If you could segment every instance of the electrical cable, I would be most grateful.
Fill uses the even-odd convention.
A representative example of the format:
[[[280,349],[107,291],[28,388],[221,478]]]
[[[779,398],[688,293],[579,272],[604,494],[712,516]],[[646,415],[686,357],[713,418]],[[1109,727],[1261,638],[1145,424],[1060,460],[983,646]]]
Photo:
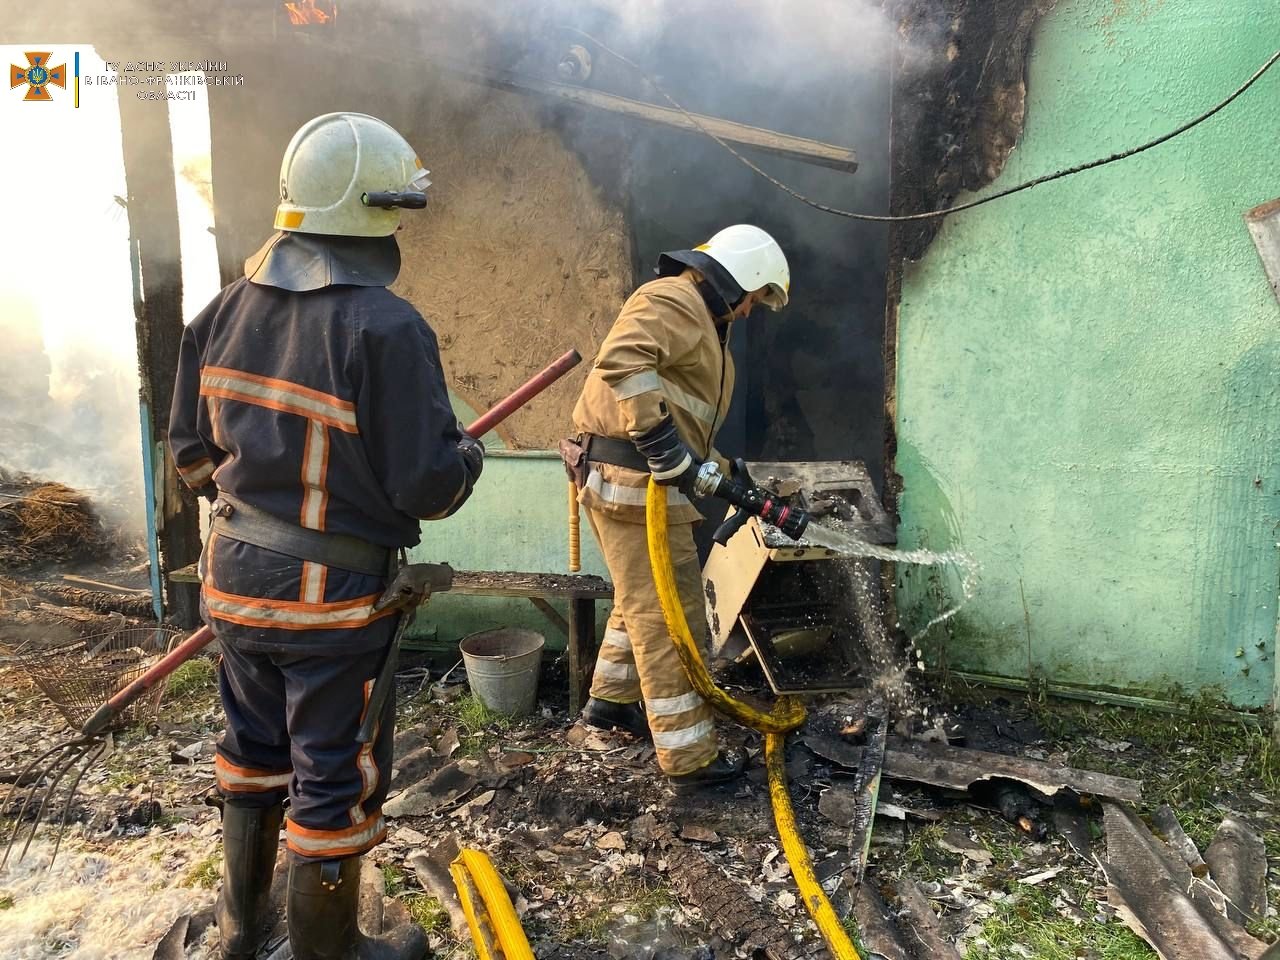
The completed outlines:
[[[1197,117],[1161,136],[1128,150],[1050,173],[968,202],[926,212],[901,215],[877,215],[848,211],[813,200],[767,172],[709,129],[672,97],[638,64],[585,31],[567,26],[565,29],[586,39],[614,58],[631,68],[655,91],[699,130],[717,143],[755,173],[795,199],[819,211],[854,220],[887,223],[921,221],[971,209],[1051,181],[1057,180],[1134,156],[1160,145],[1190,130],[1219,112],[1244,93],[1280,59],[1280,50],[1276,51],[1250,78],[1223,100]]]

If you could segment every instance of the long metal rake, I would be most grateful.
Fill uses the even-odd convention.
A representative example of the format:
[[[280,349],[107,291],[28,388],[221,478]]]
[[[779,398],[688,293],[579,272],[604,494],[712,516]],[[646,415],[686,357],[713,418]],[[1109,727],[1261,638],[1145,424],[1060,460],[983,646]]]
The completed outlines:
[[[18,773],[0,808],[0,812],[13,816],[14,822],[6,839],[0,869],[6,867],[18,839],[26,832],[18,859],[25,857],[51,799],[57,795],[59,786],[74,771],[67,788],[50,863],[56,858],[69,818],[75,794],[86,773],[106,752],[109,744],[108,733],[113,724],[128,707],[210,643],[215,635],[205,625],[104,702],[80,728],[77,736],[56,744],[38,756]],[[34,809],[34,815],[28,822],[24,819],[29,809]],[[15,809],[19,791],[24,791],[19,806]]]

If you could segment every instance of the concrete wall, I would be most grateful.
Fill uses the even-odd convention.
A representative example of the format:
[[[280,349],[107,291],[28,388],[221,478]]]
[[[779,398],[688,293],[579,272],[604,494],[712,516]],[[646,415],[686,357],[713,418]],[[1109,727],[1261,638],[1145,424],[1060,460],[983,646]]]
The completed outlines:
[[[897,426],[903,544],[965,548],[984,565],[978,594],[952,623],[929,636],[928,656],[960,669],[1156,694],[1216,687],[1238,705],[1261,705],[1272,699],[1280,564],[1280,390],[1280,313],[1242,219],[1244,210],[1280,194],[1280,71],[1278,67],[1225,112],[1175,141],[1135,158],[949,218],[922,261],[906,270],[899,321]],[[1280,6],[1273,0],[1062,0],[1036,32],[1030,64],[1024,137],[990,191],[1149,139],[1196,115],[1239,85],[1274,51],[1280,31]],[[922,623],[955,588],[954,580],[917,570],[900,571],[899,608],[907,625]]]

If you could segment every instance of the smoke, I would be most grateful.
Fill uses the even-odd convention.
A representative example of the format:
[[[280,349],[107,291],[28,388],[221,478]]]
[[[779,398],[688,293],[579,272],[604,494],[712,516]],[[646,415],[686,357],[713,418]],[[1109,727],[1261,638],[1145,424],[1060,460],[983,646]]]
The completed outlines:
[[[852,147],[861,166],[852,176],[753,152],[750,158],[803,193],[834,205],[880,213],[888,207],[889,56],[897,41],[894,24],[875,0],[703,0],[697,3],[557,0],[446,0],[425,7],[407,0],[377,0],[344,10],[333,26],[291,29],[275,5],[206,5],[191,20],[171,19],[172,5],[134,0],[142,41],[164,36],[166,57],[224,57],[247,83],[221,109],[237,111],[233,150],[254,156],[255,176],[229,184],[217,229],[233,263],[238,245],[259,245],[269,226],[280,152],[297,125],[319,111],[358,108],[413,130],[425,97],[443,95],[483,123],[489,90],[457,74],[507,71],[560,81],[557,65],[575,43],[591,51],[589,87],[634,99],[665,103],[636,72],[572,31],[585,30],[637,62],[670,94],[691,111]],[[792,304],[784,314],[755,316],[734,333],[740,389],[720,444],[725,452],[763,459],[861,458],[878,477],[884,436],[882,343],[887,242],[885,227],[838,220],[808,208],[774,188],[702,135],[643,125],[533,98],[530,108],[573,149],[601,193],[621,208],[631,229],[635,279],[646,280],[660,250],[693,245],[731,222],[756,222],[779,238],[793,266]],[[0,353],[0,376],[17,385],[0,415],[0,464],[50,471],[68,485],[118,491],[122,503],[141,504],[132,305],[125,211],[111,197],[125,195],[114,90],[84,90],[82,110],[6,103],[6,130],[13,141],[43,144],[41,182],[70,188],[68,202],[33,191],[7,191],[0,212],[24,233],[9,232],[4,261],[24,265],[0,284],[6,330],[38,324],[40,348],[29,336]],[[181,157],[180,197],[208,190],[200,157]],[[183,224],[184,310],[188,317],[209,298],[190,278],[187,225]],[[6,152],[0,159],[5,183],[26,182],[27,153]],[[113,15],[82,11],[77,29],[88,38],[120,21]],[[25,236],[58,228],[65,240],[35,257]],[[38,13],[29,11],[14,22],[28,41],[40,34]],[[82,45],[82,70],[103,73],[102,60]],[[333,68],[350,60],[371,66],[358,77]],[[2,51],[18,62],[30,43]],[[511,171],[511,178],[536,178],[536,171]]]
[[[647,278],[658,251],[697,243],[728,223],[753,222],[775,234],[792,266],[792,301],[784,314],[756,316],[734,334],[741,385],[720,448],[759,459],[862,459],[876,477],[882,464],[884,367],[882,353],[888,229],[835,218],[803,205],[757,175],[709,138],[657,128],[626,128],[614,120],[595,118],[569,126],[577,150],[588,158],[611,136],[629,142],[626,168],[594,172],[598,179],[622,177],[636,243],[638,280]],[[564,26],[585,30],[639,64],[661,89],[690,111],[854,148],[860,167],[853,175],[744,150],[753,161],[806,196],[837,206],[877,214],[889,210],[889,60],[896,41],[893,22],[878,5],[862,0],[822,0],[801,4],[772,0],[722,0],[693,4],[664,0],[644,5],[611,0],[591,8],[557,2],[542,5],[542,36],[554,38],[518,63],[520,71],[534,73],[556,59],[555,46],[584,41]],[[633,69],[596,49],[587,85],[665,106],[666,100]]]
[[[60,482],[88,494],[106,517],[135,537],[144,533],[146,512],[138,400],[139,389],[128,219],[117,98],[114,89],[85,85],[78,110],[66,94],[56,90],[53,103],[29,105],[16,96],[4,103],[5,128],[13,143],[39,144],[38,151],[0,151],[0,182],[12,185],[33,183],[30,166],[37,155],[41,169],[34,188],[7,188],[0,197],[0,258],[7,266],[0,284],[0,467]],[[187,317],[216,290],[216,267],[212,266],[212,237],[206,232],[208,205],[207,121],[202,151],[197,134],[194,152],[181,152],[177,160],[184,173],[177,184],[183,213],[205,210],[206,220],[182,225]],[[93,50],[79,47],[81,72],[86,77],[105,74],[105,66]],[[201,119],[193,104],[175,123],[175,135]],[[0,55],[22,63],[28,45],[0,47]],[[57,55],[71,53],[71,48],[45,45]]]
[[[135,349],[126,219],[118,198],[125,193],[114,98],[108,110],[89,106],[76,112],[67,95],[58,90],[52,103],[29,105],[16,96],[4,103],[4,123],[9,142],[39,145],[31,150],[0,152],[0,181],[10,185],[0,198],[0,218],[7,226],[0,238],[0,255],[7,268],[0,280],[0,391],[0,466],[63,483],[87,493],[109,518],[139,532],[143,514]],[[0,48],[0,56],[23,63],[27,46]],[[38,157],[39,177],[31,176],[31,164]]]
[[[853,175],[747,150],[752,160],[805,195],[836,206],[876,213],[888,212],[890,59],[898,43],[895,24],[874,0],[711,0],[638,4],[622,0],[498,0],[484,5],[455,0],[432,4],[429,14],[407,0],[383,0],[376,24],[367,16],[341,42],[373,51],[398,75],[419,76],[428,97],[452,99],[472,124],[499,123],[485,111],[491,91],[460,76],[505,73],[564,82],[559,66],[576,46],[586,51],[591,68],[569,80],[598,91],[667,106],[663,97],[636,71],[581,35],[583,30],[637,63],[668,94],[690,111],[854,148],[861,167]],[[835,218],[809,208],[753,173],[710,138],[534,97],[528,101],[574,151],[601,193],[622,208],[631,230],[636,281],[648,279],[659,251],[695,245],[731,222],[755,222],[779,239],[792,265],[792,303],[782,316],[757,316],[735,330],[733,347],[740,375],[733,410],[720,432],[722,451],[758,459],[862,459],[874,477],[881,473],[885,432],[883,338],[888,249],[887,227]],[[410,88],[379,86],[376,97],[350,84],[341,101],[400,123],[420,112]],[[431,129],[420,149],[429,157],[431,139],[451,136],[448,124]],[[336,39],[312,30],[304,39],[338,48]],[[476,157],[475,176],[482,176],[489,158]],[[532,184],[536,170],[515,173]]]

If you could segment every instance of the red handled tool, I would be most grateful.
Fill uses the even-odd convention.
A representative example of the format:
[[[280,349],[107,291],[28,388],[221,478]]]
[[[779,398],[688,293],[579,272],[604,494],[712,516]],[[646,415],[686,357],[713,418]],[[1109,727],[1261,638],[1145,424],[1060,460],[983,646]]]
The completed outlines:
[[[0,869],[6,864],[22,828],[28,810],[39,797],[19,859],[25,855],[51,797],[72,771],[51,860],[56,857],[67,823],[76,789],[87,771],[107,750],[106,732],[126,708],[149,690],[153,689],[215,639],[209,626],[202,626],[141,675],[113,695],[84,723],[75,737],[57,744],[38,756],[18,774],[0,810],[14,817],[14,825],[8,836]],[[464,429],[471,436],[480,438],[580,363],[582,358],[576,350],[570,350]],[[30,786],[18,808],[13,809],[17,791],[25,785]],[[389,651],[388,665],[394,673],[395,647]],[[400,616],[406,624],[412,613],[408,610]],[[390,682],[379,677],[384,688]]]

